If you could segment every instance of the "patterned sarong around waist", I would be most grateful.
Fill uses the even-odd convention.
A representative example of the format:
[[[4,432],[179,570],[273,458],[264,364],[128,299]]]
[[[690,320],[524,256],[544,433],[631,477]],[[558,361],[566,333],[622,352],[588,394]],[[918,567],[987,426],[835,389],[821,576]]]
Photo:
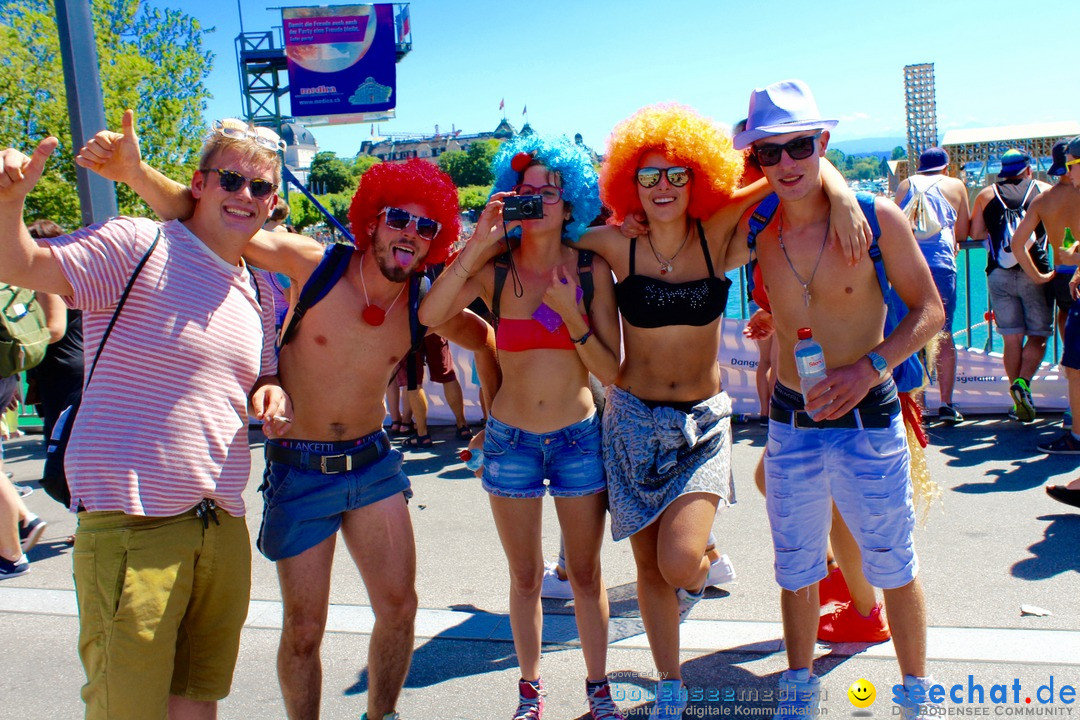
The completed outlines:
[[[722,392],[693,406],[689,413],[666,406],[651,408],[635,396],[615,386],[608,387],[603,422],[603,446],[612,521],[611,530],[614,540],[620,540],[638,532],[655,520],[672,501],[681,495],[701,492],[718,496],[723,504],[734,504],[735,498],[731,469],[731,403],[727,394]]]

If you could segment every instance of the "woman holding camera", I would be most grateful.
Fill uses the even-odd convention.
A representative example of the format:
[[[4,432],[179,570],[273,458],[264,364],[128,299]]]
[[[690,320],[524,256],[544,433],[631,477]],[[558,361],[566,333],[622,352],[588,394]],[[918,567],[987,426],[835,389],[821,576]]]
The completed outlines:
[[[722,389],[718,360],[722,319],[731,283],[723,274],[730,268],[726,259],[742,215],[769,192],[764,182],[738,189],[744,162],[726,130],[684,106],[646,106],[614,129],[601,173],[601,194],[616,223],[643,214],[648,226],[630,240],[612,226],[588,232],[578,246],[595,250],[610,264],[617,278],[615,293],[621,315],[625,354],[614,385],[609,387],[602,429],[613,539],[630,538],[637,568],[638,602],[660,680],[651,717],[680,717],[686,702],[679,662],[679,625],[703,593],[711,563],[705,551],[717,506],[735,502],[730,462],[730,399]],[[834,197],[833,227],[844,227],[847,246],[862,244],[862,215],[842,178],[830,165],[829,192]]]
[[[553,496],[566,544],[567,571],[575,596],[575,613],[587,670],[586,691],[594,720],[622,718],[612,700],[606,674],[609,609],[599,562],[607,499],[598,419],[589,385],[590,371],[606,384],[613,382],[618,368],[619,329],[610,267],[601,257],[579,252],[573,244],[600,211],[597,177],[587,152],[567,139],[528,135],[505,142],[493,161],[495,181],[491,198],[465,248],[436,281],[421,305],[420,320],[434,326],[480,296],[494,313],[503,382],[492,403],[484,441],[483,481],[510,570],[510,618],[521,675],[516,720],[539,720],[544,709],[540,671],[542,616],[540,592],[544,566],[541,544],[542,497],[548,490]],[[509,222],[511,236],[520,235],[520,244],[489,261]]]

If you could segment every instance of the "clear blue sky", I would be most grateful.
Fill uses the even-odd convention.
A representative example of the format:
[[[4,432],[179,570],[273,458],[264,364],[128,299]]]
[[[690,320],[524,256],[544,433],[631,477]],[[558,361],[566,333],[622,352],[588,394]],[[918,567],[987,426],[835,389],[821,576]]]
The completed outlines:
[[[522,107],[528,105],[530,122],[539,133],[582,133],[586,143],[600,149],[614,124],[641,106],[658,101],[679,101],[728,124],[744,116],[751,89],[794,76],[810,83],[824,115],[842,120],[834,133],[835,140],[904,135],[903,65],[935,62],[939,130],[1061,120],[1080,120],[1080,93],[1076,88],[1075,38],[1069,35],[1079,16],[1076,0],[1024,2],[993,0],[915,0],[905,3],[829,0],[815,4],[793,0],[662,2],[639,0],[548,0],[544,2],[507,2],[503,0],[415,0],[411,4],[413,51],[398,64],[398,117],[377,127],[375,132],[448,132],[452,125],[469,133],[494,129],[500,119],[499,102],[505,97],[507,119],[520,128]],[[239,115],[242,109],[234,45],[240,27],[237,0],[150,0],[156,4],[180,8],[216,30],[207,36],[207,48],[215,53],[208,118]],[[369,125],[312,129],[321,148],[352,156],[370,133]],[[281,23],[280,12],[254,0],[240,0],[245,31],[266,30]],[[285,0],[284,5],[319,4]]]

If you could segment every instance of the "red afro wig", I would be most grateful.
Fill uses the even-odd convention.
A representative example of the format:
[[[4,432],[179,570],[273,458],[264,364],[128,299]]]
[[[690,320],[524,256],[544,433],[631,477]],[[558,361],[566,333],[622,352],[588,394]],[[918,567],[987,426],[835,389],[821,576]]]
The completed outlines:
[[[414,203],[422,205],[426,210],[426,216],[441,223],[440,233],[432,240],[424,265],[443,263],[460,232],[460,211],[457,189],[450,177],[433,163],[418,159],[411,159],[403,163],[378,163],[363,174],[353,198],[348,214],[357,249],[365,251],[372,241],[371,227],[385,207]]]
[[[658,151],[670,161],[690,167],[693,173],[692,188],[687,214],[696,219],[708,218],[727,202],[738,187],[743,170],[743,154],[733,148],[731,137],[727,130],[688,107],[674,104],[660,104],[643,108],[615,127],[608,141],[607,151],[600,175],[601,200],[613,210],[614,222],[620,222],[630,214],[642,211],[637,189],[636,174],[641,156],[650,151]]]

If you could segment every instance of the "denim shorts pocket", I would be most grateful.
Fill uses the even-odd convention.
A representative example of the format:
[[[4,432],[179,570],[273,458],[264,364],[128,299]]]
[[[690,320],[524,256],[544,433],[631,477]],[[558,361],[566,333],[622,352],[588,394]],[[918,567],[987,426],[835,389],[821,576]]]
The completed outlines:
[[[292,467],[278,463],[269,463],[264,473],[264,479],[260,489],[263,495],[264,501],[267,505],[272,505],[275,499],[287,496],[287,491],[291,486],[294,475]]]
[[[570,441],[572,446],[576,448],[583,457],[597,457],[601,452],[601,435],[598,425],[594,425],[589,429],[581,433]]]
[[[483,450],[485,457],[499,457],[505,454],[511,443],[509,435],[493,428],[489,425],[486,429]]]
[[[863,450],[870,453],[870,457],[882,458],[896,455],[907,450],[907,443],[906,432],[901,422],[901,427],[899,433],[892,428],[874,429],[863,430],[860,434],[860,439],[864,442]]]

